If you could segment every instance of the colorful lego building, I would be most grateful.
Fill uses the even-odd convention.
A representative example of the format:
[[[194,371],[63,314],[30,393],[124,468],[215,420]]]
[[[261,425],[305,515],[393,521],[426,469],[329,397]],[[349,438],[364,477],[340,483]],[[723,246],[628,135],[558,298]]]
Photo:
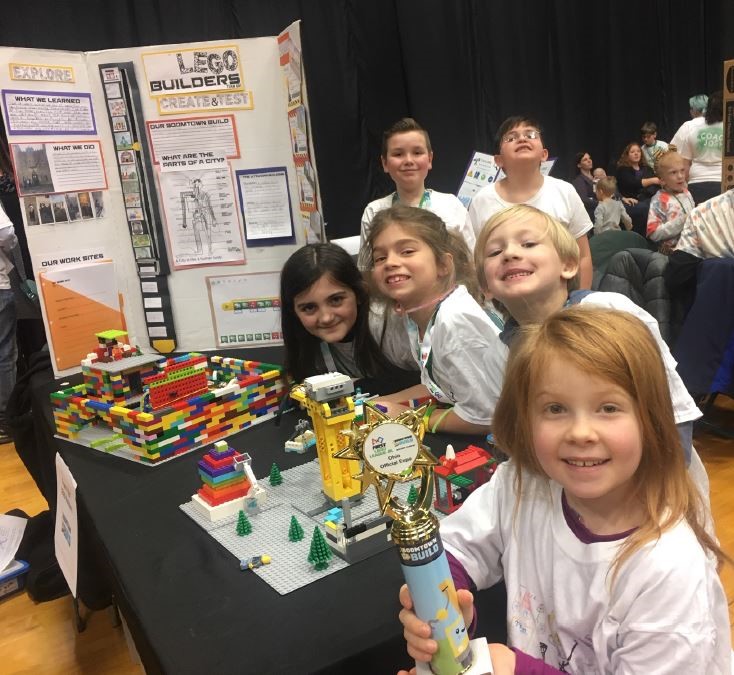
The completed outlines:
[[[322,481],[323,492],[332,502],[339,503],[342,499],[352,497],[361,493],[361,482],[352,478],[361,471],[359,462],[352,460],[347,461],[335,459],[332,455],[349,444],[339,432],[350,429],[355,416],[354,403],[352,398],[353,384],[349,377],[336,373],[307,377],[302,385],[295,386],[291,391],[291,397],[298,402],[310,415],[316,439],[316,446]]]
[[[83,383],[52,393],[51,397],[57,433],[61,437],[147,463],[153,464],[223,438],[274,416],[285,386],[281,366],[219,356],[207,357],[194,353],[170,359],[153,355],[141,355],[101,364],[94,353],[82,362]]]
[[[243,510],[243,498],[250,492],[251,484],[245,472],[243,464],[235,461],[239,454],[236,450],[230,448],[225,441],[217,441],[214,446],[197,464],[199,477],[202,481],[202,486],[192,498],[192,502],[205,516],[214,521]]]
[[[475,446],[471,445],[453,456],[453,449],[449,445],[446,454],[439,459],[439,465],[434,468],[434,485],[435,489],[434,508],[444,513],[448,514],[458,509],[468,495],[481,485],[489,481],[497,468],[497,460],[488,452]]]

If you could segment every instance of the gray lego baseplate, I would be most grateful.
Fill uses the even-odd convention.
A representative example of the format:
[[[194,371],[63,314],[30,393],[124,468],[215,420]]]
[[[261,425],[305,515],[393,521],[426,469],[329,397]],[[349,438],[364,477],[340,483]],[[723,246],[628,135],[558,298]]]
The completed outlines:
[[[307,561],[314,527],[323,528],[324,514],[333,506],[320,491],[321,480],[318,462],[314,460],[297,467],[282,471],[283,483],[278,486],[270,486],[266,477],[259,480],[259,484],[267,493],[267,499],[260,513],[248,516],[252,529],[251,534],[239,537],[236,533],[237,513],[214,523],[202,516],[192,501],[180,505],[181,509],[239,560],[264,555],[271,556],[271,564],[243,572],[256,574],[282,595],[307,585],[347,567],[348,563],[335,553],[326,569],[318,571]],[[371,487],[360,501],[352,503],[351,516],[354,524],[377,517],[379,510],[375,492]],[[304,536],[300,542],[289,542],[288,533],[292,515],[296,518],[303,528]],[[402,501],[406,501],[411,483],[397,483],[392,493]],[[436,511],[439,520],[445,515]]]

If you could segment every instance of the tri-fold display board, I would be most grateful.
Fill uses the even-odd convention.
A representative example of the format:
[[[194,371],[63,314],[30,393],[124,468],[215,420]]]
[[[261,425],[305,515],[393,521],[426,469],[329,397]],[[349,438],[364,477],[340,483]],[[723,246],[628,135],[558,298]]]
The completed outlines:
[[[0,71],[0,98],[29,245],[43,301],[44,317],[56,374],[72,373],[94,345],[94,331],[126,328],[133,343],[167,353],[175,349],[186,351],[275,344],[281,342],[278,279],[283,262],[298,245],[323,238],[323,224],[301,56],[299,24],[294,23],[276,37],[156,46],[83,53],[0,47],[0,61],[9,65]]]

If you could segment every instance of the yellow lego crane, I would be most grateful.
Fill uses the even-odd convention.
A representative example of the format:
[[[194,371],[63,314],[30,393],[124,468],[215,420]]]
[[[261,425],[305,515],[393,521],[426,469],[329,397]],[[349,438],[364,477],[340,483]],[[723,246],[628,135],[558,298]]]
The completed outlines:
[[[317,454],[321,473],[323,492],[328,498],[337,503],[361,493],[361,482],[352,477],[361,473],[360,463],[355,460],[346,461],[333,458],[334,453],[348,446],[348,441],[340,435],[341,431],[350,429],[355,415],[355,409],[352,396],[354,384],[348,376],[337,373],[329,373],[306,378],[303,383],[292,388],[290,396],[306,410],[311,418],[316,439]]]

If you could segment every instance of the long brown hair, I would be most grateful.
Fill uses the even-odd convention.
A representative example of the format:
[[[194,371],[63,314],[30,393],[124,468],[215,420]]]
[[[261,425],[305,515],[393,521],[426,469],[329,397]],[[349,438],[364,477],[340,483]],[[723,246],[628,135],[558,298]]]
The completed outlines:
[[[622,152],[618,161],[617,162],[617,167],[632,167],[632,164],[629,158],[629,153],[632,147],[636,146],[640,148],[641,153],[640,160],[638,163],[639,167],[642,168],[644,164],[644,159],[642,155],[642,147],[639,142],[634,141],[627,144]]]
[[[502,392],[495,411],[493,431],[497,445],[515,460],[517,467],[517,495],[521,501],[523,473],[545,476],[535,454],[531,411],[537,388],[551,360],[562,358],[590,376],[609,381],[620,387],[635,401],[643,448],[640,463],[633,478],[635,499],[639,500],[644,516],[639,528],[624,541],[610,568],[613,581],[622,564],[646,544],[656,540],[683,519],[688,523],[702,547],[712,552],[720,564],[728,558],[704,529],[705,509],[700,493],[692,482],[685,464],[684,453],[676,427],[665,368],[655,340],[646,326],[632,314],[606,309],[577,307],[560,310],[541,324],[523,326],[511,350]]]

